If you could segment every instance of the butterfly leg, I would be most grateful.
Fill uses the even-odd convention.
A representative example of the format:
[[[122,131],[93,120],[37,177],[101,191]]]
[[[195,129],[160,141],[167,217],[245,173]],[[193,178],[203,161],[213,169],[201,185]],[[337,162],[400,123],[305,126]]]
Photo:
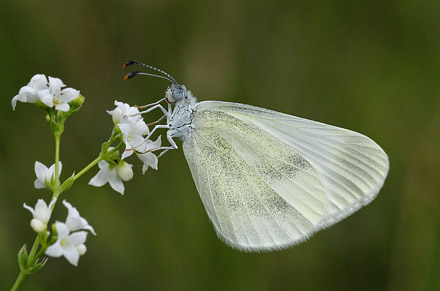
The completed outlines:
[[[156,125],[162,121],[166,116],[167,115],[164,115],[157,120],[153,122],[147,124],[147,126],[151,126]]]
[[[164,128],[169,129],[169,126],[168,125],[164,125],[158,124],[160,125],[155,125],[153,129],[151,131],[147,136],[145,139],[146,140],[150,139],[153,134],[157,129]]]
[[[156,148],[148,150],[148,152],[152,152],[162,150],[162,151],[158,156],[159,159],[163,155],[170,150],[174,150],[179,148],[173,139],[173,138],[170,132],[167,132],[167,139],[170,144],[170,146],[163,146]],[[155,126],[155,127],[151,133],[150,134],[157,128],[164,128],[164,126]],[[148,137],[147,138],[148,140]]]
[[[169,113],[161,104],[157,104],[153,106],[144,111],[139,112],[138,114],[144,114],[150,112],[155,109],[158,108],[163,112],[165,116],[169,117]]]
[[[156,150],[163,150],[157,157],[159,158],[164,155],[164,154],[170,150],[178,149],[178,147],[174,140],[173,139],[171,134],[169,133],[171,132],[167,132],[167,139],[171,146],[165,147],[161,147]]]
[[[161,102],[165,101],[165,97],[161,99],[153,103],[152,103],[145,105],[139,106],[135,106],[139,109],[142,109],[150,107],[161,103]]]

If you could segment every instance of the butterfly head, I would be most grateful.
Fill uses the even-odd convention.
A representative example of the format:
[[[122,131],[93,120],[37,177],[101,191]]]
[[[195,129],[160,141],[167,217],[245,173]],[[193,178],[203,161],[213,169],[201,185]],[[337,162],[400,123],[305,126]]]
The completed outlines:
[[[165,97],[167,102],[172,104],[181,101],[185,96],[187,91],[185,86],[184,85],[180,85],[177,83],[173,83],[167,90],[165,94]]]

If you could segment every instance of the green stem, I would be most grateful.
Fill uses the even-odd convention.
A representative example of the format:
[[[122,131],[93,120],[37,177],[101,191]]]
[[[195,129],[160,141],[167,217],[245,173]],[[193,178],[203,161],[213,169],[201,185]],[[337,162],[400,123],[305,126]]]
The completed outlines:
[[[56,133],[54,134],[55,140],[55,178],[56,184],[58,187],[59,183],[59,162],[60,144],[60,134]]]
[[[106,153],[102,153],[94,160],[90,163],[74,176],[72,177],[73,181],[75,181],[85,173],[97,164],[108,156],[115,152],[119,151],[124,145],[125,144],[121,143],[113,149],[109,151]]]
[[[39,234],[37,234],[37,236],[35,240],[31,250],[29,254],[29,257],[28,262],[32,262],[30,261],[33,260],[34,257],[39,245]]]
[[[85,167],[78,173],[73,177],[73,181],[77,180],[80,177],[89,170],[106,157],[102,155],[99,155],[99,156]]]
[[[31,250],[27,261],[27,265],[33,265],[36,259],[34,257],[39,245],[39,235],[37,235]],[[18,290],[18,288],[23,281],[26,277],[28,275],[24,270],[20,268],[20,272],[11,290]]]
[[[19,290],[18,289],[23,280],[26,278],[27,274],[22,270],[21,270],[12,288],[11,287],[11,291]]]

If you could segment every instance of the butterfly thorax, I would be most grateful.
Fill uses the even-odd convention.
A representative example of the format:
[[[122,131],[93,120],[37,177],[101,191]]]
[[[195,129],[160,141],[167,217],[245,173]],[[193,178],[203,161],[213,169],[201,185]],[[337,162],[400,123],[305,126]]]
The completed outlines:
[[[172,96],[179,100],[176,101],[173,111],[167,122],[169,129],[168,131],[171,136],[181,138],[183,141],[193,129],[192,121],[196,103],[196,98],[192,95],[191,91],[188,90],[183,86],[180,87],[183,88],[183,92],[178,92],[182,95],[178,96],[180,97],[174,96],[174,92],[172,92]]]

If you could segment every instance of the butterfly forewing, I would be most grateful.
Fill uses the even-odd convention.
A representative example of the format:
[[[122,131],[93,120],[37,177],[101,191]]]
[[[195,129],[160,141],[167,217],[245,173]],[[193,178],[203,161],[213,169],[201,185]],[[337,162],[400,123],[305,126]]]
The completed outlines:
[[[212,110],[219,111],[236,118],[246,124],[251,124],[298,154],[312,165],[321,178],[325,190],[326,204],[325,213],[321,218],[318,229],[329,226],[349,215],[375,198],[383,184],[389,168],[389,162],[386,153],[371,139],[356,132],[317,122],[253,106],[234,103],[207,101],[199,104],[196,111],[201,112]]]

